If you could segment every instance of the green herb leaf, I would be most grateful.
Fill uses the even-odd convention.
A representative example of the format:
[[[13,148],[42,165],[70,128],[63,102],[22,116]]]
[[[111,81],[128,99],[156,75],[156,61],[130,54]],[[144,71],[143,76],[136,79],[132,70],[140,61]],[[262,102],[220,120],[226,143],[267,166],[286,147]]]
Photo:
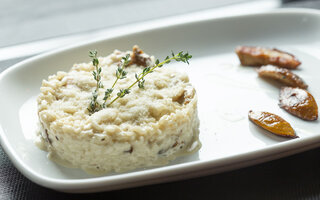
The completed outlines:
[[[92,58],[92,63],[95,68],[96,69],[92,72],[94,79],[95,81],[96,79],[96,87],[94,91],[92,92],[92,96],[91,101],[88,108],[89,113],[92,114],[102,109],[102,105],[97,101],[98,97],[98,89],[104,87],[101,81],[101,74],[102,70],[100,66],[99,68],[99,61],[97,57],[97,51],[95,50],[93,51],[89,51],[89,57]]]
[[[117,94],[118,97],[122,98],[126,95],[130,93],[130,90],[128,89],[120,89],[120,90]]]
[[[140,89],[144,89],[144,85],[145,81],[146,80],[142,79],[138,81],[138,86]]]

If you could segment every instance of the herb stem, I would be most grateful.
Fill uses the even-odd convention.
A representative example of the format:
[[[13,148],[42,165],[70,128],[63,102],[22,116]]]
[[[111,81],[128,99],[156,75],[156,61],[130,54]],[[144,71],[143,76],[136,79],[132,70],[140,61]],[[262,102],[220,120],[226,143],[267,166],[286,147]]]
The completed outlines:
[[[113,89],[119,79],[119,77],[117,77],[111,88]]]
[[[130,85],[127,89],[129,90],[137,83],[142,79],[148,74],[152,72],[152,71],[158,67],[163,65],[171,61],[171,60],[178,59],[178,56],[174,56],[174,57],[169,58],[158,64],[154,66],[148,71],[146,73],[142,74],[142,76],[137,79],[136,80],[135,82]],[[120,95],[116,97],[108,104],[107,103],[107,107],[108,107],[112,104],[118,99],[121,97]]]
[[[127,88],[130,89],[138,82],[142,79],[148,74],[152,72],[152,71],[158,67],[163,65],[172,60],[177,58],[178,57],[174,57],[170,58],[158,64],[153,67],[147,72],[144,74],[139,78],[132,84]]]
[[[111,95],[113,91],[115,86],[119,79],[123,79],[126,78],[127,73],[124,69],[130,62],[130,54],[127,54],[124,58],[123,56],[121,62],[123,63],[120,65],[116,71],[116,79],[113,84],[112,87],[106,90],[105,95],[103,99],[104,99],[103,108],[105,108],[108,99]]]
[[[107,107],[108,107],[118,99],[121,97],[119,96],[115,97],[108,105],[107,103]]]
[[[101,81],[99,79],[100,75],[99,77],[100,74],[98,72],[98,65],[95,66],[96,70],[96,71],[98,75],[97,74],[96,88],[96,92],[98,92],[99,86],[100,85],[99,81]]]
[[[112,89],[108,89],[107,92],[108,95],[104,97],[104,100],[103,107],[106,107],[106,103],[108,99],[108,98],[111,94],[113,91],[114,87],[119,79],[121,78],[117,77],[111,88]]]

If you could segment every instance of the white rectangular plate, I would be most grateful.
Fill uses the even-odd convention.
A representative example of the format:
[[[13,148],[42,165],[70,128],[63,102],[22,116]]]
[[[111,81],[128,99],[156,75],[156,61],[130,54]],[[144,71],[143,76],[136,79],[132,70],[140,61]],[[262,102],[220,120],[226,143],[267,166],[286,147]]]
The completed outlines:
[[[289,9],[265,13],[199,21],[147,30],[70,47],[38,56],[22,62],[11,67],[0,75],[0,106],[1,110],[0,119],[0,128],[1,144],[16,167],[29,179],[43,186],[66,192],[88,192],[103,191],[181,179],[216,173],[259,163],[303,151],[320,146],[319,121],[309,122],[298,119],[279,108],[278,103],[278,95],[280,85],[258,78],[254,68],[240,66],[234,50],[237,45],[255,45],[271,47],[275,47],[295,54],[302,62],[300,69],[295,71],[309,84],[309,90],[318,102],[320,97],[320,62],[319,58],[320,52],[320,12],[311,10]],[[36,99],[42,80],[59,70],[68,70],[74,63],[89,62],[88,51],[96,48],[100,55],[109,55],[114,49],[129,50],[136,43],[148,53],[163,59],[172,50],[176,52],[180,50],[189,51],[193,56],[189,66],[174,64],[164,67],[175,67],[179,70],[187,71],[197,91],[199,100],[200,134],[200,139],[203,145],[199,152],[193,155],[179,158],[167,166],[137,170],[132,172],[117,174],[110,174],[99,177],[91,176],[77,169],[70,169],[59,166],[46,158],[46,153],[38,149],[34,144],[35,132],[37,124]],[[280,115],[292,124],[300,138],[291,140],[272,135],[249,122],[246,115],[250,109],[267,111]]]

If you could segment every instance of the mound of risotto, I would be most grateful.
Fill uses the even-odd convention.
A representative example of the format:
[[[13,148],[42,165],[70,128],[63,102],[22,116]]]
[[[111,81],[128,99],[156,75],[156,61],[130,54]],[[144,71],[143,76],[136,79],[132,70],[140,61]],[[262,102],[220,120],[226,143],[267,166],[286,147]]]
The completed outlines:
[[[88,109],[96,83],[91,72],[95,69],[92,62],[88,63],[75,64],[68,73],[60,71],[53,75],[49,76],[48,80],[43,80],[38,99],[38,114],[40,122],[39,143],[48,153],[49,158],[64,166],[80,168],[90,173],[122,172],[138,168],[164,165],[178,156],[193,153],[199,149],[201,145],[198,139],[199,133],[199,121],[197,113],[197,96],[194,88],[189,82],[188,76],[184,73],[178,72],[167,67],[158,68],[145,79],[144,88],[133,87],[128,95],[115,101],[112,105],[91,114]],[[113,90],[117,91],[122,88],[127,88],[136,80],[135,74],[140,73],[142,69],[154,63],[154,57],[146,54],[136,46],[131,51],[123,52],[116,50],[109,56],[98,58],[101,68],[101,80],[104,86],[109,86],[113,84],[116,78],[116,71],[122,58],[130,53],[131,62],[125,69],[127,73],[126,78],[119,80]],[[99,88],[97,101],[103,102],[105,88]],[[116,97],[117,93],[113,91],[110,98]]]

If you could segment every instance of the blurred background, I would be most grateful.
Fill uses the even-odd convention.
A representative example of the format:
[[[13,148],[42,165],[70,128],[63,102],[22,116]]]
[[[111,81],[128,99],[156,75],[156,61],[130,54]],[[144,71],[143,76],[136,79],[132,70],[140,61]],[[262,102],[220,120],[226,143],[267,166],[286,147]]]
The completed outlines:
[[[91,32],[110,29],[121,26],[158,19],[170,18],[170,17],[200,12],[209,12],[213,15],[222,11],[224,15],[230,15],[238,13],[247,13],[279,7],[300,6],[309,7],[306,2],[316,2],[314,1],[280,0],[175,0],[90,0],[56,0],[52,1],[36,0],[1,0],[0,9],[0,23],[1,27],[0,32],[0,54],[7,47],[29,43],[37,41],[73,35],[85,34]],[[56,41],[54,45],[44,44],[46,48],[42,46],[40,51],[52,48],[66,43]],[[67,43],[71,43],[78,40],[69,37]],[[3,55],[0,60],[14,56],[10,52],[11,56]],[[36,54],[41,52],[32,52]],[[314,3],[310,7],[314,7]],[[81,37],[82,40],[86,37]]]
[[[257,9],[265,9],[273,7],[290,6],[296,6],[301,5],[301,1],[289,0],[195,0],[113,0],[56,0],[52,1],[36,0],[1,0],[0,9],[0,23],[1,27],[0,32],[0,47],[4,47],[34,41],[55,37],[92,31],[128,24],[177,15],[179,15],[216,8],[227,7],[243,4],[248,4],[255,5]],[[255,9],[246,9],[242,7],[243,12],[255,11]],[[232,14],[226,9],[225,14]],[[315,7],[313,3],[310,7]],[[306,2],[304,6],[308,7]]]
[[[90,31],[149,20],[176,15],[188,13],[211,8],[224,6],[241,3],[249,2],[244,0],[177,0],[119,0],[76,0],[56,0],[52,1],[36,0],[1,0],[0,25],[1,23],[0,36],[0,47],[2,47],[39,40],[55,37]]]
[[[319,1],[315,0],[308,0],[304,1],[298,0],[193,0],[105,0],[56,0],[52,1],[36,0],[1,0],[0,7],[0,61],[7,60],[14,58],[34,55],[58,47],[85,40],[108,35],[108,31],[113,30],[112,34],[117,34],[117,28],[123,31],[134,28],[138,26],[147,26],[151,22],[155,20],[177,20],[179,17],[184,20],[192,15],[192,18],[213,16],[224,16],[244,13],[257,12],[282,7],[319,7]]]
[[[178,0],[174,1],[170,0],[93,0],[90,1],[86,0],[56,0],[52,1],[34,0],[1,0],[0,24],[2,25],[0,31],[0,47],[7,46],[54,37],[67,35],[95,30],[105,28],[154,19],[192,12],[210,8],[245,2],[244,0]]]

